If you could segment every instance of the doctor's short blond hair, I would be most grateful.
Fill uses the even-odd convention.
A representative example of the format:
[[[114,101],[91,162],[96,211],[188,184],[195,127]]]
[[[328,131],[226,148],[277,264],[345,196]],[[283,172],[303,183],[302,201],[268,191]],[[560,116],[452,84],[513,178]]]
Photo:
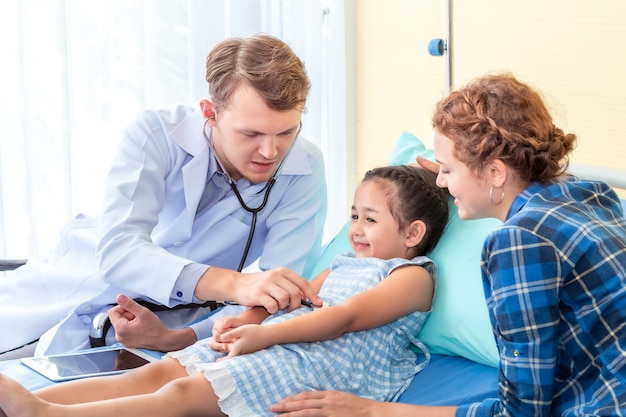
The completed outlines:
[[[228,106],[231,96],[238,87],[244,83],[250,86],[259,94],[270,109],[279,111],[296,110],[304,111],[306,101],[310,88],[310,82],[303,63],[286,43],[279,39],[265,34],[260,34],[247,38],[229,38],[216,45],[207,56],[206,65],[206,79],[208,83],[210,96],[218,111]]]

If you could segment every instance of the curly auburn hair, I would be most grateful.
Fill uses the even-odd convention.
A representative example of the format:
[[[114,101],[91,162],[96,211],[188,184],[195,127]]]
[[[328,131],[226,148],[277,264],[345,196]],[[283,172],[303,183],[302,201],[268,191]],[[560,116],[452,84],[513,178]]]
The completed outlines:
[[[569,155],[576,145],[576,136],[572,134],[564,134],[563,130],[555,126],[540,94],[528,85],[519,81],[510,74],[488,75],[475,79],[462,88],[453,92],[437,104],[432,121],[433,127],[454,142],[455,157],[477,175],[491,161],[499,159],[515,170],[521,180],[527,183],[548,180],[564,173],[569,164]]]
[[[310,87],[310,81],[306,73],[304,65],[288,45],[279,39],[265,34],[259,34],[248,38],[232,38],[224,40],[215,46],[208,55],[206,61],[206,80],[209,85],[209,93],[213,102],[218,110],[226,107],[232,95],[237,88],[244,83],[250,86],[261,96],[268,107],[273,110],[284,111],[296,109],[303,112]]]

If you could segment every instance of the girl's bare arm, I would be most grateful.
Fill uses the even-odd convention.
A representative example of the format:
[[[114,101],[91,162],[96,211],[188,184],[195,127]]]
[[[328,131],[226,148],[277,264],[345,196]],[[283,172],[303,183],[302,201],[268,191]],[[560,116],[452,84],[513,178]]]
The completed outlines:
[[[421,266],[405,266],[395,270],[389,276],[374,287],[364,292],[351,297],[339,305],[316,309],[312,312],[280,323],[257,327],[243,326],[222,335],[223,340],[233,340],[231,356],[241,353],[249,353],[276,344],[331,340],[349,332],[354,332],[379,327],[415,311],[430,311],[434,289],[434,285],[429,273]]]

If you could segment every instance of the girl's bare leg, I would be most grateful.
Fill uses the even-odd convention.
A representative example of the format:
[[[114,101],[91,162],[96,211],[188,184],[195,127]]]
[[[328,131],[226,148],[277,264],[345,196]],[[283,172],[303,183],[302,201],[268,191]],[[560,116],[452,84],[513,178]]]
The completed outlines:
[[[138,417],[169,416],[173,417],[184,416],[224,416],[220,411],[217,405],[217,399],[210,384],[203,374],[195,375],[176,379],[165,385],[154,393],[124,397],[120,398],[81,404],[66,405],[54,404],[40,399],[13,380],[0,375],[0,417],[4,411],[6,417],[82,417],[86,416],[95,417],[124,417],[129,416]]]
[[[159,361],[150,363],[122,374],[82,379],[60,383],[35,391],[34,394],[38,397],[49,402],[60,404],[71,404],[110,399],[133,395],[145,394],[154,392],[172,380],[187,376],[186,369],[176,360],[169,357]]]

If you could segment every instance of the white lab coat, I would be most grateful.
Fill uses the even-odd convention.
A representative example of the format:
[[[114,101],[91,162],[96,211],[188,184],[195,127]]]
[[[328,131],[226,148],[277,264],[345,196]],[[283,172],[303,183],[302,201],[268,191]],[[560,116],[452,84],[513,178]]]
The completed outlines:
[[[62,227],[60,243],[47,258],[33,259],[0,282],[0,352],[40,339],[36,354],[48,354],[88,347],[89,328],[94,315],[109,308],[118,294],[124,293],[134,298],[141,296],[169,306],[182,302],[172,298],[177,280],[184,267],[192,262],[236,269],[248,234],[252,214],[243,210],[231,191],[202,214],[196,216],[197,208],[212,170],[217,168],[203,133],[203,118],[197,107],[179,106],[167,110],[145,112],[126,131],[108,178],[103,215],[97,218],[79,216]],[[248,264],[260,257],[259,266],[263,270],[284,265],[300,273],[310,270],[318,256],[326,211],[326,188],[323,159],[320,151],[310,142],[300,137],[296,142],[271,193],[266,207],[259,213],[253,242],[248,258]],[[257,206],[264,193],[254,194],[264,186],[256,183],[241,193],[252,208]],[[170,312],[169,326],[178,326],[189,323],[184,311]],[[192,294],[177,294],[191,302]]]

